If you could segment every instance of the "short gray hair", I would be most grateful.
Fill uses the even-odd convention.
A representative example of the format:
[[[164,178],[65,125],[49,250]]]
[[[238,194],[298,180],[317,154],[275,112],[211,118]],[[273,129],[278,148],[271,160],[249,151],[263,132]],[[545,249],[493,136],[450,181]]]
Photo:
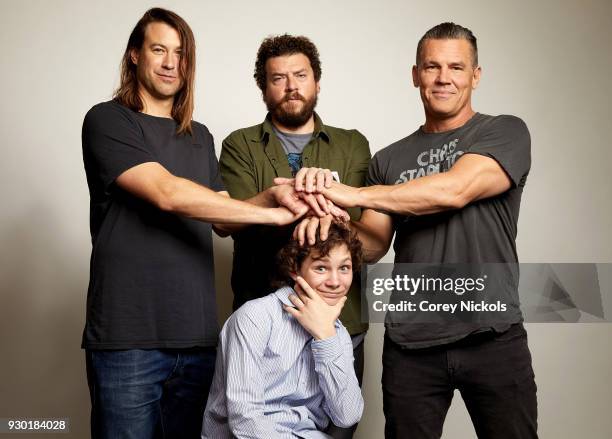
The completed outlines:
[[[427,31],[419,41],[417,46],[416,59],[416,64],[419,65],[420,57],[423,45],[426,40],[431,39],[443,40],[446,39],[462,39],[466,40],[470,43],[472,50],[472,56],[473,66],[478,66],[478,59],[477,40],[476,38],[470,29],[464,27],[451,22],[445,22],[435,26]]]

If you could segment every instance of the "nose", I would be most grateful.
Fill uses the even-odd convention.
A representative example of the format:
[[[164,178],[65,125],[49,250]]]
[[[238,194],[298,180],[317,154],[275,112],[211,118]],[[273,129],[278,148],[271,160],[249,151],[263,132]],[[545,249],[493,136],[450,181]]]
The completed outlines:
[[[295,78],[291,75],[287,75],[286,87],[286,91],[289,92],[291,92],[297,90],[297,82]]]
[[[340,286],[340,280],[339,273],[335,270],[331,270],[329,273],[329,278],[328,276],[327,283],[328,287],[334,289]]]
[[[450,82],[450,73],[449,69],[445,66],[442,66],[438,71],[438,75],[435,81],[441,84],[449,84]]]
[[[177,55],[172,53],[170,52],[171,51],[167,52],[163,59],[162,67],[168,70],[172,70],[176,67],[177,63]]]

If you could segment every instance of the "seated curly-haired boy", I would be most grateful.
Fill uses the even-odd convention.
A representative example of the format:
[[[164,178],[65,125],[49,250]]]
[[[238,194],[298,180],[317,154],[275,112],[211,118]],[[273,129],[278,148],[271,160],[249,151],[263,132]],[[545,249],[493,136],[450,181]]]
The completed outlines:
[[[326,241],[317,240],[314,245],[301,246],[292,240],[278,255],[281,288],[265,297],[247,302],[228,319],[221,332],[215,374],[204,417],[202,438],[329,438],[323,431],[331,420],[337,426],[348,427],[358,422],[363,411],[363,400],[353,366],[353,350],[350,336],[338,318],[353,278],[353,270],[357,270],[361,263],[361,243],[346,227],[333,223]]]

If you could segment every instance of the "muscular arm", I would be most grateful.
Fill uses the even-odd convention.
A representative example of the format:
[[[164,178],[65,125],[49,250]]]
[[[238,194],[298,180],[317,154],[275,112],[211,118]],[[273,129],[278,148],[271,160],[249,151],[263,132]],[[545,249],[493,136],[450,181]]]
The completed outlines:
[[[388,252],[393,236],[393,230],[392,219],[389,215],[370,209],[365,209],[359,221],[352,221],[350,224],[352,229],[356,231],[358,237],[362,244],[363,253],[365,262],[370,263],[376,262]]]
[[[151,203],[162,210],[202,221],[223,224],[229,223],[282,225],[290,223],[298,217],[286,209],[282,208],[268,209],[230,198],[184,178],[174,176],[158,163],[154,162],[149,162],[137,165],[122,173],[116,180],[116,184],[121,188]]]
[[[453,209],[460,209],[471,202],[486,198],[495,196],[508,190],[511,186],[511,180],[499,164],[492,158],[475,154],[466,154],[460,158],[448,172],[422,177],[399,185],[377,185],[356,189],[335,183],[328,189],[324,189],[322,193],[337,204],[344,207],[360,206],[366,208],[375,209],[403,215],[425,215]]]

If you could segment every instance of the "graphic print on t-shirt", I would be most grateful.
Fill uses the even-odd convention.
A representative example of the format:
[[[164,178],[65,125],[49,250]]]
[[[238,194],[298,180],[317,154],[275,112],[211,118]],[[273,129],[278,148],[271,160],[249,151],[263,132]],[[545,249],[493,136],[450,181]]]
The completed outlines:
[[[447,171],[465,151],[456,149],[460,139],[456,138],[438,147],[431,147],[419,153],[416,158],[417,167],[412,169],[407,169],[401,172],[394,184],[400,184],[414,179]]]
[[[287,157],[289,165],[291,169],[292,174],[293,178],[301,168],[302,166],[302,154],[300,153],[287,153]]]

